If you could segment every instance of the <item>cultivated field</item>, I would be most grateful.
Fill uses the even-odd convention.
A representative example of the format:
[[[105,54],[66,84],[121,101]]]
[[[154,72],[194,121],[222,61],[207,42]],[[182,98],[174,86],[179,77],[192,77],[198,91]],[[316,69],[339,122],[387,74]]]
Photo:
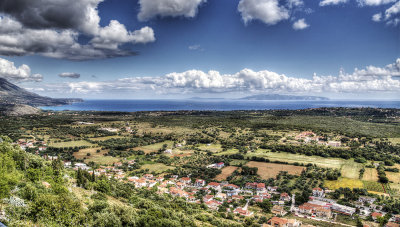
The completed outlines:
[[[49,146],[54,147],[60,148],[63,147],[74,147],[87,146],[91,146],[95,145],[91,143],[84,140],[79,140],[75,141],[62,142],[54,143],[56,142],[51,142],[50,141]]]
[[[97,150],[101,149],[98,147],[96,148],[92,148],[82,149],[78,152],[76,152],[72,155],[76,158],[79,159],[84,159],[85,164],[86,163],[90,163],[88,162],[92,161],[99,164],[107,164],[109,165],[120,161],[120,159],[115,157],[109,156],[103,156],[109,151],[107,150],[100,150],[100,151],[98,154]],[[90,156],[86,156],[89,152]]]
[[[348,160],[337,158],[325,158],[318,156],[309,156],[298,154],[294,154],[282,152],[269,152],[266,150],[260,149],[254,152],[246,154],[247,157],[251,157],[254,156],[267,158],[272,161],[284,161],[290,163],[296,163],[294,162],[300,163],[309,164],[307,163],[315,164],[321,167],[330,168],[340,169],[343,177],[355,179],[358,179],[360,169],[362,168],[362,164],[354,162],[353,159]]]
[[[337,180],[331,181],[325,181],[325,185],[324,186],[329,188],[330,189],[334,190],[342,187],[343,188],[347,187],[352,189],[355,188],[363,188],[364,186],[363,182],[361,180],[346,178],[342,177]]]
[[[149,173],[150,172],[160,173],[165,171],[169,169],[174,169],[174,167],[168,166],[164,164],[160,163],[156,163],[154,164],[145,164],[141,166],[141,169],[149,169]]]
[[[258,169],[258,174],[261,178],[266,179],[273,178],[277,176],[281,171],[285,171],[293,175],[300,175],[303,169],[304,171],[305,167],[290,165],[271,163],[249,161],[246,165],[246,166],[251,167],[257,167]]]
[[[237,168],[238,170],[238,167],[232,166],[228,166],[222,169],[222,173],[216,176],[215,179],[215,180],[219,181],[226,180],[226,178],[230,176]]]
[[[365,168],[365,170],[362,180],[367,181],[378,181],[378,179],[377,170],[374,168]]]
[[[171,141],[165,141],[163,142],[157,143],[145,146],[137,147],[133,149],[136,150],[143,150],[147,155],[147,153],[156,152],[163,147],[164,143],[165,144],[169,145],[166,147],[169,149],[171,149],[173,145],[173,142]]]
[[[90,138],[91,141],[105,141],[111,139],[126,138],[123,136],[104,136],[106,137],[102,137]]]

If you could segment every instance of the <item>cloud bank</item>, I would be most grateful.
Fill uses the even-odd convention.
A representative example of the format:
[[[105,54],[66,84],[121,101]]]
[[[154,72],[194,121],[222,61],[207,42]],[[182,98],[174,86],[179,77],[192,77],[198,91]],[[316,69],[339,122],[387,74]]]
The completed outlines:
[[[18,67],[15,66],[14,63],[5,59],[0,58],[0,77],[1,77],[14,82],[26,82],[31,81],[38,82],[42,81],[43,77],[42,75],[38,74],[32,74],[29,66],[24,64]]]
[[[75,60],[83,60],[133,55],[136,53],[128,49],[120,47],[128,43],[133,44],[155,42],[154,31],[149,27],[144,27],[138,30],[128,31],[124,25],[115,20],[111,20],[108,26],[100,27],[100,17],[98,13],[97,6],[104,0],[82,0],[78,1],[62,0],[4,0],[0,2],[0,37],[0,55],[12,56],[16,56],[38,54],[48,57]],[[78,39],[82,34],[90,39],[88,43],[84,44],[79,43]]]
[[[79,73],[67,72],[63,72],[65,73],[60,73],[58,76],[62,78],[71,78],[76,79],[80,78],[81,75]]]
[[[147,21],[158,16],[161,17],[177,17],[181,16],[189,18],[192,18],[196,16],[200,5],[206,2],[206,0],[139,0],[140,10],[138,17],[139,21]]]
[[[157,93],[168,94],[191,93],[219,93],[242,92],[254,93],[267,92],[296,93],[323,93],[327,92],[340,93],[383,92],[400,92],[400,62],[400,58],[395,62],[384,67],[368,66],[363,69],[355,69],[353,73],[349,74],[342,71],[336,76],[322,76],[314,75],[311,79],[292,77],[266,70],[258,71],[254,71],[246,68],[234,74],[222,74],[217,71],[210,71],[206,72],[199,70],[190,70],[183,72],[173,72],[160,77],[140,77],[124,78],[112,81],[92,82],[87,81],[56,84],[44,84],[43,88],[49,92],[67,92],[76,94],[126,92],[131,93],[145,91],[153,91]]]

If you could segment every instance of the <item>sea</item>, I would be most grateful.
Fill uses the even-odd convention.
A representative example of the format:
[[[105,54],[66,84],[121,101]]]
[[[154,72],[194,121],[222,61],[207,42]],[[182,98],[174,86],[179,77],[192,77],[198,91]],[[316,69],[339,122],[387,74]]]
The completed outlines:
[[[46,110],[61,111],[65,110],[78,111],[117,111],[126,112],[149,111],[168,111],[189,110],[208,111],[206,110],[217,111],[246,110],[270,110],[285,109],[290,110],[316,108],[327,107],[338,107],[359,108],[363,107],[380,108],[400,108],[400,101],[363,101],[357,100],[353,101],[347,100],[305,101],[299,101],[287,100],[283,101],[279,100],[241,100],[219,99],[162,99],[158,100],[85,100],[82,102],[61,106],[51,106],[41,107],[41,109]]]

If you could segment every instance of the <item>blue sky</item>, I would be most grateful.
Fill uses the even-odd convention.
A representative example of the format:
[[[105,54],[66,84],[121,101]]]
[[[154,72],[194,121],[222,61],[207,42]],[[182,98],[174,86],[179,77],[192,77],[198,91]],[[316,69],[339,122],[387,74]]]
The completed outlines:
[[[124,94],[128,97],[136,97],[145,98],[152,94],[156,97],[176,97],[209,96],[228,97],[251,93],[271,93],[324,95],[333,98],[345,98],[349,96],[363,98],[373,97],[396,98],[399,94],[398,80],[399,70],[396,66],[396,61],[400,56],[400,31],[398,10],[384,18],[388,9],[400,5],[398,1],[363,0],[357,1],[325,0],[327,5],[321,6],[323,1],[292,1],[298,5],[290,7],[289,1],[267,0],[243,0],[246,12],[238,12],[239,0],[189,0],[194,3],[189,8],[195,10],[195,14],[190,15],[185,11],[175,10],[164,12],[144,0],[139,1],[127,0],[106,0],[93,5],[100,19],[99,29],[107,27],[112,19],[125,26],[127,31],[134,31],[146,27],[151,28],[154,37],[147,36],[144,41],[126,42],[118,40],[119,49],[135,51],[137,55],[127,54],[123,57],[108,56],[92,57],[88,59],[71,59],[70,50],[62,49],[49,53],[27,51],[19,55],[3,53],[1,58],[14,64],[16,70],[23,64],[28,65],[31,74],[40,74],[43,79],[39,82],[32,82],[28,77],[21,80],[4,72],[3,77],[14,79],[21,86],[44,95],[97,98],[117,98]],[[80,21],[69,24],[67,28],[56,25],[41,24],[36,26],[19,19],[13,11],[4,11],[2,16],[21,24],[23,32],[34,30],[53,30],[59,32],[65,29],[77,32],[76,42],[82,45],[89,44],[94,37],[100,37],[102,46],[109,38],[90,31],[83,26],[85,18]],[[277,7],[267,7],[260,11],[254,11],[251,6],[264,3],[270,6],[276,2],[280,15],[273,14]],[[341,68],[346,76],[345,82],[349,80],[360,88],[353,91],[339,77]],[[179,7],[181,0],[150,0],[161,6],[171,1]],[[80,74],[79,78],[62,77],[58,75],[65,72]],[[144,4],[148,4],[147,18],[139,20],[137,15],[146,10]],[[222,80],[214,81],[214,76],[208,70],[216,70],[221,76]],[[255,79],[247,74],[243,77],[242,69],[249,69],[255,73]],[[301,29],[294,29],[293,24],[302,18],[304,23]],[[129,78],[130,86],[124,87],[120,85],[123,78]],[[314,73],[325,81],[314,85],[315,78]],[[380,21],[372,20],[373,15],[382,14]],[[186,79],[184,84],[174,81],[182,76]],[[154,81],[140,79],[136,77],[154,77]],[[164,79],[170,73],[177,73],[174,78]],[[62,45],[55,40],[55,49]],[[244,17],[245,13],[252,18],[247,21]],[[366,72],[355,71],[355,67]],[[107,48],[106,55],[112,55]],[[266,70],[273,74],[261,73]],[[190,73],[185,73],[190,70],[197,70]],[[265,83],[261,87],[256,83]],[[150,93],[148,84],[152,84]],[[275,79],[281,80],[277,85]],[[50,0],[34,0],[44,2]],[[282,74],[285,78],[277,78]],[[369,82],[365,85],[367,76]]]

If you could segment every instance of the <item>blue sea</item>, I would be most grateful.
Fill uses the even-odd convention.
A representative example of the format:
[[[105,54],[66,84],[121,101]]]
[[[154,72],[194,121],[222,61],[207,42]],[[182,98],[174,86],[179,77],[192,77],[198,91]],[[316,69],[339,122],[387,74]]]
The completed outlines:
[[[350,107],[395,108],[400,108],[400,101],[350,101],[346,100],[312,101],[297,101],[243,100],[215,99],[197,99],[175,100],[167,100],[86,100],[80,103],[74,103],[70,105],[59,106],[41,107],[44,110],[51,110],[60,111],[64,110],[83,111],[121,111],[125,112],[148,111],[165,111],[188,110],[213,110],[218,111],[241,110],[265,110],[288,109],[292,110],[325,107]]]

